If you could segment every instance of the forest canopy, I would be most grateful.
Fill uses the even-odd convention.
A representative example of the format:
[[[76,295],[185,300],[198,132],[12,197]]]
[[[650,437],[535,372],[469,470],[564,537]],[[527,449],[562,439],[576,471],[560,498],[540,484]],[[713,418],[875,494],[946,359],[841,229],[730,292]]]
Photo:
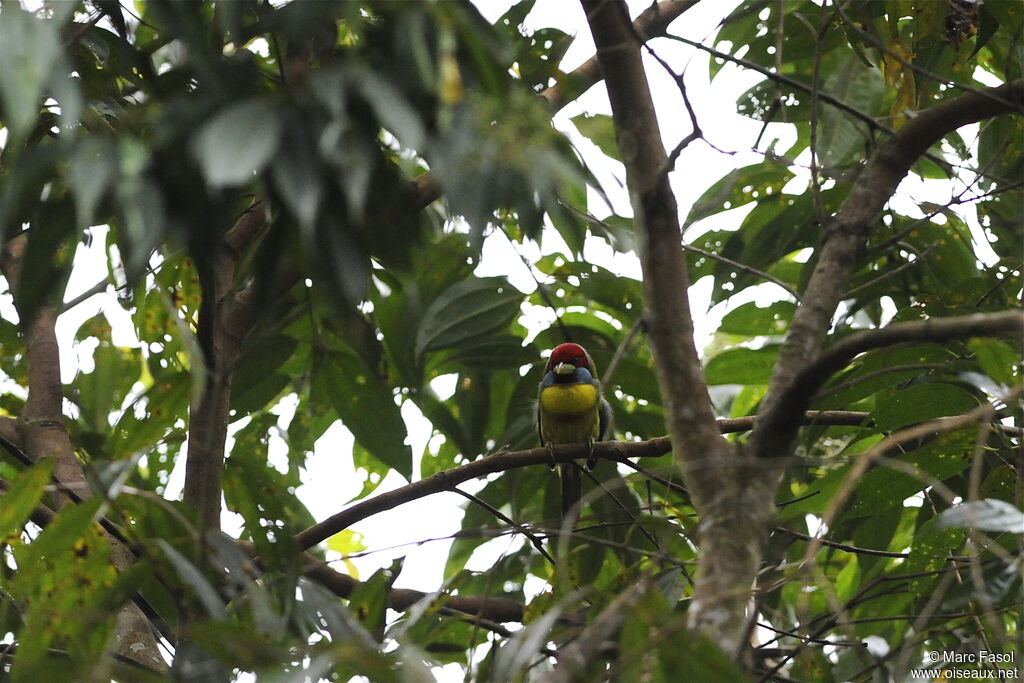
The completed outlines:
[[[2,2],[0,10],[0,672],[14,680],[433,680],[866,681],[1019,671],[1022,537],[1022,269],[1024,237],[1024,11],[1016,0],[740,0],[505,2],[371,0],[173,2],[169,0]],[[361,576],[353,561],[393,542],[352,532],[355,524],[441,494],[457,494],[462,526],[437,530],[449,542],[442,583],[399,589],[403,559]],[[549,351],[567,341],[586,348],[614,418],[604,442],[541,444],[534,413]],[[332,457],[339,490],[359,491],[315,516],[303,488],[322,459]],[[738,81],[752,84],[724,106],[754,124],[725,137],[710,120]],[[564,511],[556,464],[581,477],[581,503]],[[337,424],[352,436],[344,453],[326,434]],[[701,164],[711,154],[727,170],[718,177]],[[73,290],[85,271],[100,282]],[[566,60],[583,43],[590,58]],[[698,12],[715,28],[698,33]]]

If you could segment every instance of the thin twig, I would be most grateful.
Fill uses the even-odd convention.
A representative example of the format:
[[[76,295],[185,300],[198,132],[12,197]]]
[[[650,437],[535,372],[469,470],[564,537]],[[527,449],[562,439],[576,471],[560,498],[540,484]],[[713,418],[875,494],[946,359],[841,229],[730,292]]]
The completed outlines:
[[[885,551],[867,548],[863,548],[827,540],[801,533],[778,525],[774,530],[794,537],[806,541],[813,541],[817,540],[821,545],[852,553],[858,554],[894,558],[905,558],[909,556],[909,553],[904,553]]]
[[[108,278],[105,277],[79,295],[68,301],[62,303],[58,312],[63,313],[77,306],[92,297],[106,291],[110,283]]]
[[[799,293],[783,281],[767,273],[715,253],[706,251],[683,243],[682,247],[685,251],[692,252],[704,257],[724,263],[738,270],[748,273],[777,285],[793,297],[796,302],[801,302],[801,297]]]
[[[483,508],[493,515],[507,524],[517,532],[528,538],[541,555],[553,565],[556,565],[555,561],[545,549],[540,539],[536,536],[526,527],[518,523],[479,497],[462,490],[454,486],[451,490]]]
[[[642,314],[634,323],[626,335],[619,344],[602,377],[602,386],[605,390],[612,385],[612,379],[623,357],[637,335],[644,331],[646,327],[646,319]]]
[[[873,278],[867,282],[852,289],[843,294],[843,299],[851,299],[881,282],[891,278],[915,266],[925,263],[924,258],[939,244],[935,242],[926,247],[913,261],[909,260],[893,269]]]

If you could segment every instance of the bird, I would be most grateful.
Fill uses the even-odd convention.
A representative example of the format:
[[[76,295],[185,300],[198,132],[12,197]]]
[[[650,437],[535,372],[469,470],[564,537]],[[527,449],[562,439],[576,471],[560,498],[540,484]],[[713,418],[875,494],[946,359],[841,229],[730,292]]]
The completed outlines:
[[[583,347],[574,343],[563,343],[553,349],[546,363],[543,378],[539,386],[536,417],[541,445],[549,447],[556,444],[588,443],[592,451],[586,462],[589,471],[597,461],[592,452],[593,442],[602,440],[609,434],[612,415],[611,405],[604,398],[593,360]],[[574,463],[558,464],[561,482],[562,514],[565,519],[581,499],[581,479],[579,466]]]

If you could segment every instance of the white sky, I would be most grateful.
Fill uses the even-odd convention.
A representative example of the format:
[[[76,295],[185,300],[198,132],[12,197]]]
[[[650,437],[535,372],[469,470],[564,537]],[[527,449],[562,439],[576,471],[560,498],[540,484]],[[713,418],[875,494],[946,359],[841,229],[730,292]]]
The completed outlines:
[[[682,216],[709,184],[732,169],[761,161],[763,157],[749,151],[762,125],[735,112],[736,98],[761,78],[727,64],[712,86],[708,81],[708,56],[664,39],[653,43],[656,50],[677,72],[685,69],[688,93],[706,138],[717,147],[735,154],[722,154],[698,140],[683,153],[671,178]],[[442,493],[375,516],[354,526],[377,549],[448,535],[459,530],[465,498]],[[309,460],[299,495],[318,521],[338,512],[362,487],[352,472],[350,433],[337,423],[323,436]],[[59,318],[58,335],[62,345],[62,374],[66,381],[91,368],[91,346],[79,353],[70,346],[75,332],[83,321],[102,310],[112,322],[115,344],[138,346],[130,319],[111,293],[95,297]],[[555,117],[556,127],[570,135],[599,177],[618,214],[630,215],[622,166],[605,159],[590,142],[578,135],[568,119],[581,112],[610,113],[603,85],[597,85]],[[441,572],[450,542],[443,541],[380,551],[354,561],[362,577],[408,553],[405,568],[396,585],[430,591],[442,585]],[[580,5],[564,0],[540,0],[526,22],[530,29],[553,25],[577,36],[562,65],[569,71],[594,53]],[[674,82],[655,61],[648,58],[648,73],[656,101],[666,148],[670,149],[690,132],[690,122]],[[711,281],[708,277],[690,290],[699,348],[704,348],[725,310],[752,299],[764,304],[786,296],[776,285],[767,284],[745,291],[706,315]],[[478,275],[505,275],[524,292],[533,290],[533,281],[518,255],[500,238],[487,241]],[[103,229],[99,229],[90,248],[80,247],[67,291],[69,300],[104,277]],[[731,3],[700,2],[675,24],[673,30],[693,40],[707,40]],[[599,239],[587,244],[585,257],[618,273],[639,279],[638,259],[614,253]],[[428,424],[409,401],[402,407],[410,432],[409,440],[416,465],[430,435]],[[909,178],[902,187],[916,200],[948,201],[950,189],[946,182],[931,185]],[[699,222],[686,236],[688,240],[707,230],[737,227],[750,205]],[[486,569],[500,553],[513,549],[505,539],[492,542],[474,556],[470,568]],[[780,150],[790,146],[795,136],[782,124],[772,124],[762,139],[761,150],[777,136]],[[512,3],[507,0],[477,0],[477,4],[488,19],[498,18]],[[180,497],[184,460],[182,456],[167,493]],[[544,237],[544,253],[565,248],[551,230]],[[553,317],[542,309],[530,326],[536,331],[548,326]],[[390,475],[376,493],[404,485],[400,476]],[[8,297],[0,299],[0,315],[16,320]],[[808,178],[800,173],[786,190],[798,193]],[[634,18],[651,0],[628,0]],[[230,533],[238,528],[239,519],[225,512],[225,529]],[[522,249],[531,262],[541,254],[534,244]],[[278,440],[271,452],[284,463],[284,446]],[[910,202],[898,204],[907,215],[921,215]],[[591,209],[600,214],[600,205],[594,200]],[[962,131],[969,143],[975,133]],[[479,490],[479,485],[465,485],[466,490]],[[292,408],[279,410],[287,419]]]

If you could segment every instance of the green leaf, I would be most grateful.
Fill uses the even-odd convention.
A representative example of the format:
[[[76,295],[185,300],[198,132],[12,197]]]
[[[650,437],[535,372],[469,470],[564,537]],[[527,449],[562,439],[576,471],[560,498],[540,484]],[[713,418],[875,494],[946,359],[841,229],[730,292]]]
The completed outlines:
[[[51,476],[54,460],[47,458],[20,473],[10,482],[10,486],[0,498],[0,539],[6,539],[19,532],[35,507],[41,500],[44,489],[51,481]]]
[[[730,384],[767,384],[778,356],[778,345],[770,345],[757,350],[744,348],[731,349],[718,354],[709,361],[705,368],[706,379],[709,385]]]
[[[356,439],[377,459],[408,479],[412,472],[412,449],[406,444],[407,430],[399,408],[389,386],[359,358],[348,353],[335,352],[328,355],[321,364],[314,376],[314,382],[321,384],[340,418]]]
[[[363,77],[357,81],[362,94],[374,109],[383,126],[396,136],[406,146],[413,149],[421,148],[426,135],[423,122],[417,112],[403,94],[391,85],[390,80],[382,74],[366,72],[359,74]]]
[[[61,56],[59,26],[56,21],[40,19],[14,5],[6,5],[0,17],[0,98],[3,102],[4,124],[11,134],[12,142],[20,141],[27,133],[40,110],[44,90]],[[7,144],[4,149],[10,149],[13,145]]]
[[[511,681],[517,680],[519,675],[535,661],[541,647],[547,642],[549,634],[562,612],[560,608],[556,607],[547,611],[516,632],[498,652],[495,659],[493,680]]]
[[[936,528],[960,527],[977,529],[992,532],[1003,532],[1017,534],[1024,534],[1024,513],[1014,505],[998,499],[986,499],[982,500],[965,502],[943,511],[935,520]]]
[[[850,504],[847,514],[851,517],[875,515],[879,511],[897,505],[901,505],[905,499],[924,489],[929,485],[925,478],[879,466],[866,473],[858,483],[854,499]],[[971,435],[965,430],[941,434],[926,446],[899,458],[914,469],[943,481],[963,471],[970,463],[965,454],[971,446]],[[825,477],[830,480],[838,470]]]
[[[992,339],[975,338],[968,341],[968,348],[974,355],[981,369],[991,378],[1005,387],[1013,384],[1020,371],[1020,353],[1007,343],[1000,340]]]
[[[734,683],[747,680],[748,676],[744,674],[730,656],[723,651],[716,643],[699,633],[688,630],[685,637],[666,642],[656,649],[657,654],[666,670],[672,672],[686,671],[688,680],[699,681],[703,683]]]
[[[231,105],[216,115],[202,127],[192,142],[191,151],[199,163],[208,184],[215,188],[244,184],[255,179],[255,175],[262,170],[277,148],[282,126],[282,120],[278,111],[270,102],[260,99],[253,99]]]
[[[121,415],[108,439],[108,453],[111,459],[118,459],[132,455],[137,452],[150,449],[166,436],[176,422],[184,413],[188,405],[191,380],[188,373],[180,372],[163,377],[156,381],[143,396],[145,408],[140,417],[137,413],[139,402],[134,403]]]
[[[733,170],[706,190],[691,207],[683,226],[685,228],[702,219],[721,212],[732,209],[762,198],[766,195],[780,192],[793,175],[785,166],[766,163],[762,163]]]
[[[303,597],[303,604],[311,606],[312,617],[323,619],[325,627],[335,645],[353,643],[363,650],[365,655],[377,655],[377,647],[371,635],[350,609],[340,602],[336,596],[314,582],[303,579],[299,584]]]
[[[596,145],[604,154],[612,159],[621,161],[612,117],[605,114],[580,114],[570,119],[580,133]]]
[[[470,341],[448,353],[440,354],[430,369],[439,374],[456,373],[463,372],[467,369],[478,370],[505,371],[532,363],[539,357],[539,352],[532,345],[524,346],[521,338],[513,335],[494,335],[474,342]]]
[[[938,579],[937,571],[948,566],[950,554],[955,552],[963,542],[966,533],[961,528],[941,528],[936,523],[937,519],[930,519],[921,526],[915,535],[909,556],[903,566],[899,570],[901,574],[918,577],[911,580],[909,589],[912,595],[918,598],[929,596]]]
[[[878,429],[884,431],[892,431],[908,425],[916,424],[939,417],[965,413],[977,406],[979,402],[973,395],[957,386],[941,383],[917,384],[880,399],[872,415]]]
[[[68,180],[74,194],[77,221],[79,226],[84,227],[91,225],[98,206],[116,178],[117,170],[117,160],[112,151],[117,149],[116,145],[110,140],[90,136],[75,148],[68,167]]]
[[[216,618],[224,618],[227,613],[225,609],[224,602],[217,590],[198,567],[170,544],[162,539],[156,539],[156,543],[184,583],[191,588],[209,616]]]
[[[108,430],[111,412],[120,408],[122,403],[132,386],[140,377],[142,366],[142,359],[137,349],[118,347],[106,341],[102,341],[93,353],[94,370],[90,373],[77,377],[73,386],[77,388],[82,421],[87,429],[100,435]]]
[[[830,105],[822,105],[818,125],[817,152],[820,162],[829,167],[841,166],[849,163],[863,153],[871,132],[866,123]],[[841,63],[824,82],[824,89],[844,103],[869,116],[875,114],[886,90],[884,80],[877,69],[866,68],[857,55],[850,51]]]
[[[269,174],[280,195],[285,206],[290,211],[305,233],[312,234],[325,194],[324,181],[315,151],[306,136],[292,126],[287,126],[283,132],[281,145],[269,169]]]
[[[796,305],[788,301],[777,301],[766,307],[761,307],[753,302],[741,305],[725,315],[719,328],[719,332],[746,336],[750,337],[780,335],[786,331],[796,309]]]
[[[247,339],[243,346],[242,353],[234,374],[231,390],[231,408],[240,414],[254,412],[264,407],[282,391],[291,381],[290,377],[280,371],[298,347],[298,342],[294,338],[281,334],[273,336]]]
[[[440,294],[425,311],[416,337],[415,354],[420,358],[426,351],[456,347],[467,341],[500,330],[509,324],[519,312],[523,295],[503,278],[497,277],[474,278],[456,283]]]
[[[86,680],[93,677],[84,674],[95,666],[105,646],[115,619],[114,605],[109,604],[108,597],[117,579],[117,572],[110,563],[110,545],[101,535],[94,521],[104,500],[97,498],[63,508],[32,543],[14,546],[14,557],[18,570],[5,587],[5,594],[17,597],[23,621],[19,634],[19,656],[12,672],[14,681],[67,680]],[[57,659],[48,651],[52,647],[65,648],[68,657]]]
[[[357,568],[348,557],[348,555],[358,553],[365,551],[368,547],[364,542],[364,536],[360,533],[349,529],[345,529],[328,538],[326,543],[329,550],[337,553],[342,556],[342,560],[345,565],[347,573],[354,578],[359,579],[359,573]]]
[[[389,593],[392,585],[400,573],[403,559],[396,559],[389,568],[384,568],[377,571],[369,578],[356,587],[349,599],[349,608],[378,643],[383,640],[386,613]]]
[[[379,459],[358,441],[353,443],[352,454],[353,465],[357,473],[363,480],[361,490],[352,497],[349,502],[364,499],[379,487],[391,468]],[[422,476],[428,475],[421,472]]]
[[[952,361],[955,357],[949,350],[935,344],[925,344],[898,348],[887,348],[870,351],[856,358],[848,370],[836,376],[828,386],[838,391],[828,391],[827,398],[820,407],[827,408],[846,408],[856,402],[917,377],[924,377]]]
[[[663,660],[659,658],[646,656],[651,650],[651,637],[659,627],[672,617],[672,612],[663,595],[657,590],[648,590],[641,595],[639,601],[626,612],[619,634],[620,661],[628,664],[621,670],[621,680],[664,682],[672,680],[669,672],[665,670]]]

